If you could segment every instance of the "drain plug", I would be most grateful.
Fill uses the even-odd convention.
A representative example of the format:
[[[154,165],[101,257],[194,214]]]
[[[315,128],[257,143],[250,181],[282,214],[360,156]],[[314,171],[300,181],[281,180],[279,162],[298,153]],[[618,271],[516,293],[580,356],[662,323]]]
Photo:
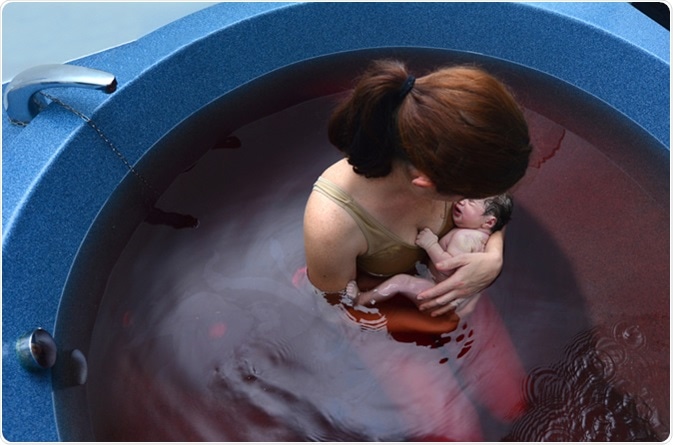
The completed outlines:
[[[16,348],[19,359],[24,368],[31,370],[43,370],[53,367],[56,361],[57,351],[57,347],[52,335],[42,328],[38,328],[17,339]]]

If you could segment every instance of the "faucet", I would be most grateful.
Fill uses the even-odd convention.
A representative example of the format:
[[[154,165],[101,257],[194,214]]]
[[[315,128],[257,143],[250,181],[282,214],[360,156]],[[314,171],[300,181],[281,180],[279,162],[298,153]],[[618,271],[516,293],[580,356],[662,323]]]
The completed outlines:
[[[11,121],[18,123],[28,123],[48,104],[38,93],[42,90],[57,87],[73,87],[97,89],[109,94],[116,90],[117,82],[114,75],[98,70],[80,66],[60,64],[53,64],[49,65],[40,65],[23,71],[14,77],[8,84],[3,96],[3,105]]]

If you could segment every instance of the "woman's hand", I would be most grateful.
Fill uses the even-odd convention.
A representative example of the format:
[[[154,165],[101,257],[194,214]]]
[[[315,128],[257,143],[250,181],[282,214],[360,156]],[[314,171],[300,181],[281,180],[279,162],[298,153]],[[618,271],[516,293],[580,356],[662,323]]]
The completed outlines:
[[[439,283],[435,286],[419,294],[417,298],[420,302],[419,309],[423,311],[431,311],[430,315],[434,317],[454,310],[460,305],[466,304],[465,300],[471,298],[489,286],[498,276],[502,268],[503,260],[502,255],[503,237],[501,232],[497,232],[490,237],[485,253],[469,253],[456,256],[451,259],[440,262],[434,265],[438,270],[445,273],[455,271],[449,278]]]

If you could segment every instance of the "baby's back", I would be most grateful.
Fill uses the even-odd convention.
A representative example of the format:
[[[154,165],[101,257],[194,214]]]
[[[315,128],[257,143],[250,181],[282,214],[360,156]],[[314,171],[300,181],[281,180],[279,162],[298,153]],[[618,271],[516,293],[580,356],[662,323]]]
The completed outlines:
[[[453,256],[466,253],[484,252],[489,235],[479,230],[473,229],[467,229],[457,228],[446,247],[446,251]]]
[[[440,240],[441,247],[452,256],[454,256],[466,253],[484,252],[489,235],[477,229],[454,228]],[[447,274],[439,271],[431,260],[428,265],[432,275],[436,281],[442,281],[449,277],[453,272]]]

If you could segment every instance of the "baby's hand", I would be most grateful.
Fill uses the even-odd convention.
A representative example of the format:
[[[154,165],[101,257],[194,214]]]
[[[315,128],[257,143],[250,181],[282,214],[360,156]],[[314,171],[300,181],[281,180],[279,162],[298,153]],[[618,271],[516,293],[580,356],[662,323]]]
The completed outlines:
[[[416,243],[417,245],[425,249],[426,249],[438,242],[438,237],[430,229],[426,228],[417,234]]]

